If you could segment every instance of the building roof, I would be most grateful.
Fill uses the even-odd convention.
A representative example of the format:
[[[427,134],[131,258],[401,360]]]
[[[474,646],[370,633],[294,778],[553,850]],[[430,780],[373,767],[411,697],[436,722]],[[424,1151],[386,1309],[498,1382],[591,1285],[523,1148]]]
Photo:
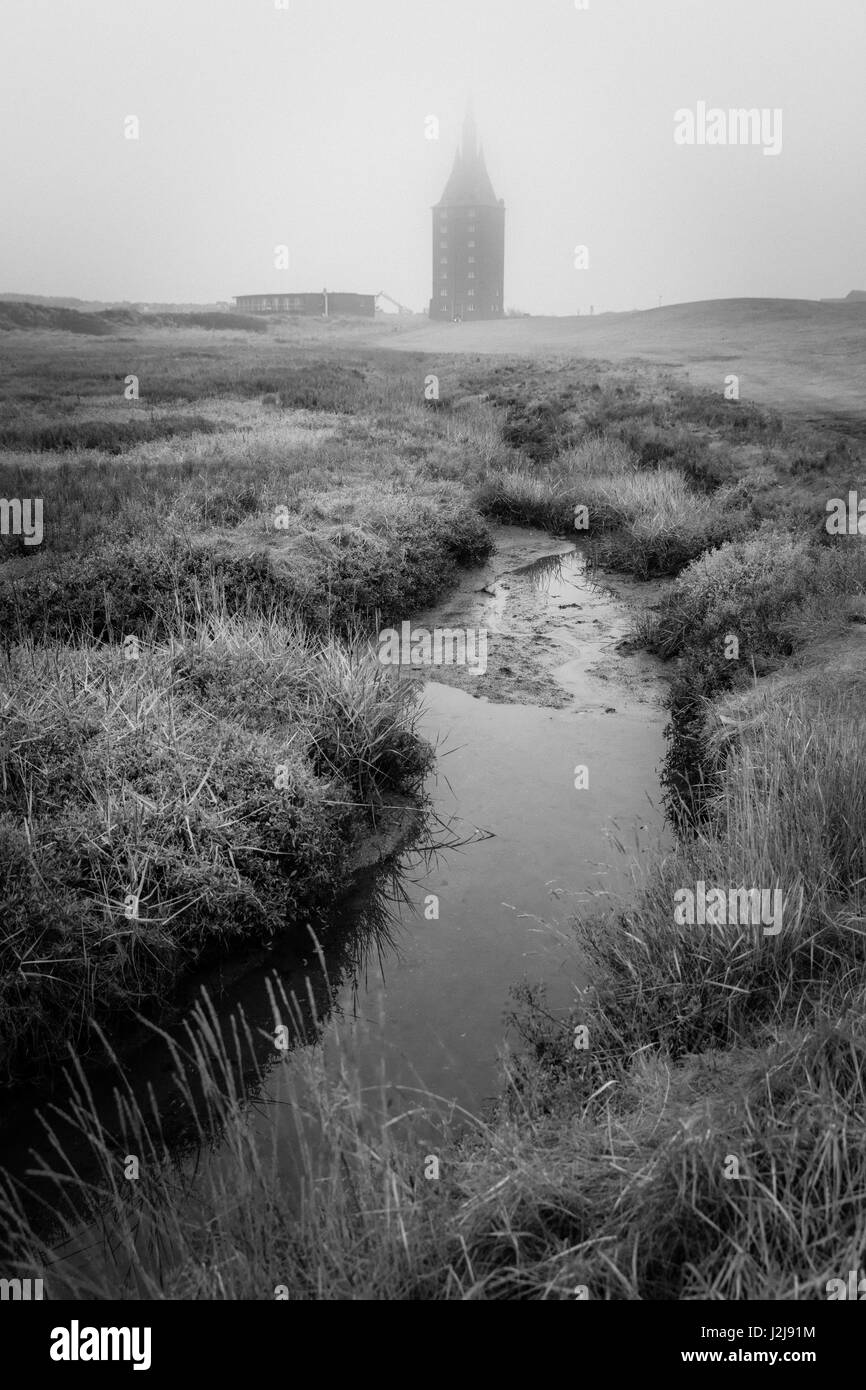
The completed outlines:
[[[436,206],[463,206],[468,205],[499,206],[486,166],[482,147],[478,143],[474,118],[470,105],[464,121],[461,146],[456,152],[453,167],[442,196]]]

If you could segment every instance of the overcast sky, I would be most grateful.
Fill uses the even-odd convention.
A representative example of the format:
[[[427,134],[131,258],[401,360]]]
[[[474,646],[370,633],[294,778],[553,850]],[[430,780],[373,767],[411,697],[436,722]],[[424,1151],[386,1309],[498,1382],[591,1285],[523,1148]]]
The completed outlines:
[[[470,91],[493,185],[506,204],[506,303],[536,313],[568,313],[731,296],[822,297],[866,287],[866,4],[861,0],[591,0],[586,11],[565,0],[302,0],[178,0],[0,0],[2,227],[0,231],[0,290],[112,300],[212,301],[277,290],[384,290],[415,309],[427,308],[430,294],[430,210],[447,179]],[[782,110],[782,152],[767,156],[760,145],[677,145],[674,112],[719,107]],[[275,269],[274,246],[289,246],[289,270]],[[589,269],[575,269],[575,246],[588,247]],[[138,117],[140,139],[124,138],[126,117]],[[431,114],[440,122],[438,141],[424,136]]]

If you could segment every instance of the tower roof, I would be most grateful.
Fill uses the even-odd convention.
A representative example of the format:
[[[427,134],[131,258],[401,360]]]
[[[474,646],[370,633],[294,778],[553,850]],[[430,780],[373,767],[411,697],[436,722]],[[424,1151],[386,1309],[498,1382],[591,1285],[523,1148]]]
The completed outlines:
[[[473,111],[469,103],[464,121],[461,146],[456,152],[453,167],[438,206],[487,205],[499,206],[485,163],[483,150],[478,143]]]

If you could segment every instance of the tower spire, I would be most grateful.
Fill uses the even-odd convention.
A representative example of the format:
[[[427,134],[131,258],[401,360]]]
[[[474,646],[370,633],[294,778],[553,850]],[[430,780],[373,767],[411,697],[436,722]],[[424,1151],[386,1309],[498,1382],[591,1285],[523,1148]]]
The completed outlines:
[[[477,138],[477,133],[474,114],[473,102],[471,94],[467,101],[466,111],[463,124],[462,141],[462,154],[464,162],[470,163],[475,161],[478,149]]]

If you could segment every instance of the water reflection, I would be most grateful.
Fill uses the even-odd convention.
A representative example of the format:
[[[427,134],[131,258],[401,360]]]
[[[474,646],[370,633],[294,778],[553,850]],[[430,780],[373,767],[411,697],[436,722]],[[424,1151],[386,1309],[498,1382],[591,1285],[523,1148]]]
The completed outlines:
[[[120,1163],[127,1153],[147,1151],[159,1163],[198,1163],[203,1147],[216,1148],[220,1142],[224,1099],[259,1110],[275,1100],[268,1078],[293,1052],[319,1043],[333,1017],[357,1016],[372,967],[380,978],[399,955],[401,934],[413,906],[411,889],[423,882],[448,853],[487,835],[455,818],[445,821],[427,806],[416,819],[413,845],[381,865],[358,873],[351,893],[335,912],[315,914],[268,949],[238,953],[200,973],[187,993],[182,1015],[166,1028],[147,1024],[145,1040],[119,1057],[106,1044],[103,1058],[71,1059],[49,1095],[32,1088],[19,1096],[5,1114],[1,1174],[18,1195],[33,1223],[45,1226],[45,1203],[52,1207],[61,1188],[68,1215],[81,1200],[80,1218],[93,1219],[88,1197],[69,1186],[70,1174],[94,1183],[108,1156]]]

